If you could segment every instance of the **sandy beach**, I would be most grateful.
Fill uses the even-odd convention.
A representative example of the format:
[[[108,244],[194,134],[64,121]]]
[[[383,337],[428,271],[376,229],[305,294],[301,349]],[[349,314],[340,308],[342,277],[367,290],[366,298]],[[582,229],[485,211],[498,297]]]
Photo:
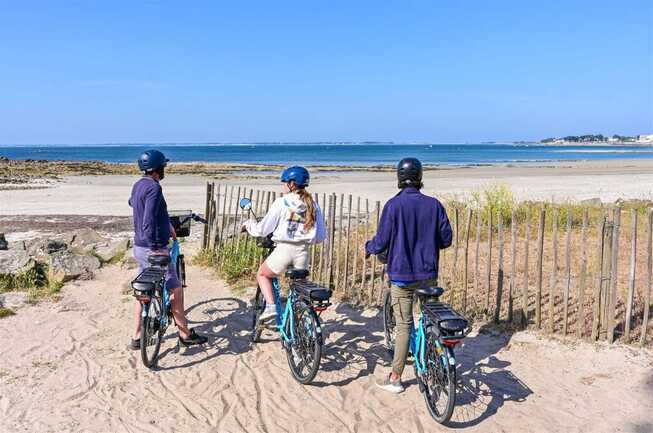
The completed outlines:
[[[238,297],[203,269],[191,266],[186,296],[191,324],[210,336],[209,343],[201,349],[175,350],[175,334],[171,329],[163,346],[159,370],[152,372],[143,367],[138,354],[126,349],[131,322],[131,298],[117,283],[129,280],[132,273],[114,266],[100,271],[95,280],[72,283],[63,288],[63,301],[26,307],[15,316],[0,320],[3,343],[0,347],[0,431],[7,432],[268,432],[415,432],[451,431],[435,423],[429,416],[409,365],[406,372],[407,391],[398,396],[379,391],[374,385],[375,378],[387,372],[389,357],[382,345],[382,324],[377,310],[361,310],[338,304],[325,312],[323,324],[327,337],[322,367],[313,386],[302,386],[293,381],[276,335],[265,331],[264,342],[252,347],[248,341],[249,316],[245,307],[250,292]],[[649,350],[550,340],[527,331],[506,335],[490,329],[476,330],[459,349],[459,403],[451,427],[472,432],[650,432],[653,428],[653,355]]]
[[[598,198],[605,202],[613,202],[618,199],[653,199],[653,160],[618,160],[620,161],[559,163],[550,165],[524,165],[445,168],[425,172],[425,192],[444,198],[468,196],[471,192],[498,183],[507,185],[519,200],[548,200],[557,202],[574,201]],[[0,189],[0,215],[107,215],[128,216],[131,212],[127,202],[133,184],[137,177],[132,175],[66,176],[39,189]],[[371,200],[385,201],[397,191],[393,172],[341,171],[335,172],[320,172],[314,176],[310,189],[314,192],[352,193]],[[162,182],[169,208],[203,210],[206,181],[214,179],[209,175],[182,175],[172,173]],[[279,185],[274,174],[261,175],[241,173],[228,180],[221,175],[215,182],[277,191]]]

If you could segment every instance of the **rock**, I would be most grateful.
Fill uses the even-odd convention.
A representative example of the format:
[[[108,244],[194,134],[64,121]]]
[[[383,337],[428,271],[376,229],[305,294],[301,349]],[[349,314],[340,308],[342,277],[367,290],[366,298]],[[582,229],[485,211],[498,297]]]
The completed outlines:
[[[586,199],[581,201],[581,204],[590,206],[599,207],[602,205],[602,202],[600,198],[589,198],[591,199]]]
[[[121,267],[124,269],[131,270],[136,269],[138,268],[138,264],[136,260],[133,255],[133,248],[129,248],[125,253],[125,255],[121,263]]]
[[[108,241],[93,229],[84,228],[74,232],[70,244],[70,250],[79,254],[88,254],[92,252],[98,244]]]
[[[124,257],[130,245],[130,239],[123,239],[121,240],[112,241],[106,244],[97,246],[95,248],[95,255],[101,260],[105,263],[110,262],[114,262]]]
[[[64,282],[79,278],[84,279],[91,279],[95,271],[100,268],[100,261],[95,256],[81,255],[65,250],[54,253],[50,256],[49,263],[49,277],[51,281]]]
[[[7,308],[14,310],[23,306],[28,303],[28,296],[27,292],[7,292],[9,293],[0,294],[0,307]]]
[[[0,250],[7,250],[8,248],[8,243],[6,240],[4,233],[0,233]]]
[[[56,239],[34,239],[26,245],[27,252],[38,261],[47,262],[49,255],[61,251],[67,250],[68,246],[64,241]]]
[[[30,271],[32,269],[36,266],[36,263],[27,251],[20,249],[10,249],[5,251],[0,251],[0,275],[8,275],[12,276]]]

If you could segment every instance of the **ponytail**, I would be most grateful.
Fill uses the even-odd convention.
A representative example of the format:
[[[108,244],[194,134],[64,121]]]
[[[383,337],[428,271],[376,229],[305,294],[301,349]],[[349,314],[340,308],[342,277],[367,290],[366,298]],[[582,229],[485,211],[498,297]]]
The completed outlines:
[[[307,209],[304,224],[304,229],[307,231],[311,229],[315,226],[316,218],[317,213],[315,204],[311,194],[307,192],[304,188],[298,188],[293,192],[296,192],[306,206]]]

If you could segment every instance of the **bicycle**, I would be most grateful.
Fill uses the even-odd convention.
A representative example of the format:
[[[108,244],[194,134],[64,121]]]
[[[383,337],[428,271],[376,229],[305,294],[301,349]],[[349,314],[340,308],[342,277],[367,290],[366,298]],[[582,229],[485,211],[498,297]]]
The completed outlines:
[[[444,290],[440,287],[426,287],[415,289],[415,296],[420,309],[417,324],[411,328],[409,351],[415,360],[413,364],[420,391],[423,395],[430,414],[438,423],[446,425],[453,413],[456,397],[456,360],[453,348],[469,333],[469,322],[446,303],[438,301]],[[385,344],[390,353],[394,352],[395,338],[395,321],[390,290],[386,290],[383,301]]]
[[[174,238],[168,255],[152,255],[148,257],[149,267],[144,270],[132,281],[133,295],[142,304],[141,319],[140,348],[142,361],[146,367],[151,369],[155,367],[157,362],[161,344],[167,328],[174,320],[171,309],[170,295],[165,283],[165,276],[170,263],[174,262],[183,287],[185,280],[185,267],[184,256],[181,252],[179,241]],[[177,233],[177,237],[187,237],[190,233],[190,221],[192,220],[206,224],[206,220],[191,212],[187,216],[171,216],[171,222]],[[180,270],[184,274],[179,274]]]
[[[318,372],[321,360],[322,348],[324,342],[320,320],[320,314],[330,306],[331,290],[327,289],[307,280],[309,274],[309,270],[290,269],[285,272],[285,277],[289,279],[289,292],[284,306],[281,296],[281,285],[277,278],[272,279],[273,293],[277,313],[274,324],[280,335],[281,344],[286,353],[289,367],[295,380],[302,384],[310,384]],[[252,303],[251,343],[257,343],[264,327],[259,319],[266,305],[265,299],[258,284]],[[256,245],[266,250],[265,258],[275,249],[275,244],[269,236],[256,238]],[[240,208],[251,212],[251,200],[244,198],[240,200]]]

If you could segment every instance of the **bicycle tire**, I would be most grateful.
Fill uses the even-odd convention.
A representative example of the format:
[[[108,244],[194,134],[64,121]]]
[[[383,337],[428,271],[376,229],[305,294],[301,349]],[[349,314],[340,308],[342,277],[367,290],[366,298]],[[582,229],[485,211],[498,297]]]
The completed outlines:
[[[259,318],[266,306],[266,302],[264,297],[259,287],[258,287],[254,298],[252,302],[252,314],[251,333],[250,340],[254,343],[258,342],[260,338],[262,331],[262,327],[258,326]]]
[[[295,341],[286,346],[286,350],[289,367],[295,380],[302,384],[308,384],[315,378],[320,366],[322,347],[321,331],[319,318],[312,308],[304,302],[301,301],[296,303],[294,311],[295,318],[294,323],[294,327]],[[286,326],[288,335],[290,335],[290,321],[288,321]],[[299,363],[295,360],[298,358]]]
[[[428,337],[426,351],[426,373],[425,378],[417,374],[417,378],[421,383],[420,388],[423,392],[424,397],[429,413],[435,421],[445,426],[451,418],[455,405],[456,395],[455,391],[456,377],[456,367],[448,362],[443,361],[441,356],[437,354],[435,342],[436,337],[431,334]],[[442,396],[447,396],[446,402],[442,403]]]
[[[385,346],[392,357],[394,355],[395,335],[395,330],[396,324],[395,320],[394,315],[390,290],[386,290],[384,294],[383,306],[384,328],[385,342]]]
[[[183,255],[179,255],[177,259],[176,267],[177,273],[177,275],[181,284],[182,288],[186,287],[186,272],[184,256]]]
[[[140,347],[142,361],[146,367],[151,369],[156,366],[157,361],[163,334],[163,328],[161,327],[162,313],[163,310],[160,298],[156,297],[152,297],[149,303],[143,304],[142,308],[147,308],[147,315],[141,315],[141,324]]]

